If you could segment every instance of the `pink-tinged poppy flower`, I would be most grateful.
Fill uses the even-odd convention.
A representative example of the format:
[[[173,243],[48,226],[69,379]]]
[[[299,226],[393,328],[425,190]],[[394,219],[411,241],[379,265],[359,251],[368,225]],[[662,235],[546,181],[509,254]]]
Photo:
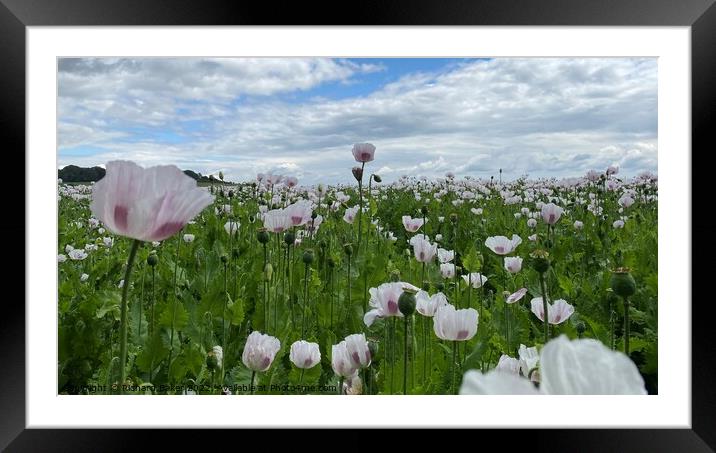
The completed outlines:
[[[532,242],[536,242],[537,240],[537,235],[535,234],[528,236],[528,240],[530,240]]]
[[[106,175],[93,186],[91,208],[93,215],[103,223],[110,231],[123,236],[144,241],[160,241],[174,235],[213,201],[213,197],[207,190],[197,187],[196,181],[185,174],[175,166],[157,166],[145,169],[132,162],[126,161],[113,161],[106,164]]]
[[[548,310],[548,322],[555,325],[559,324],[567,320],[574,312],[574,307],[562,299],[559,299],[547,304]],[[532,312],[537,316],[540,321],[544,321],[544,309],[542,297],[532,298],[531,302]]]
[[[360,207],[357,204],[355,207],[349,208],[346,209],[344,215],[343,220],[349,224],[353,224],[358,213],[358,211]]]
[[[522,299],[522,298],[528,292],[527,288],[522,288],[509,295],[506,300],[506,303],[510,304],[515,303]]]
[[[618,201],[619,205],[623,207],[624,208],[628,208],[634,204],[635,200],[631,197],[627,195],[623,195]]]
[[[263,215],[263,226],[269,231],[275,233],[280,233],[286,231],[293,225],[288,212],[283,209],[275,209],[267,212]]]
[[[301,369],[309,369],[320,363],[321,356],[319,346],[317,343],[308,342],[304,340],[298,340],[291,345],[289,357],[290,361],[297,367]]]
[[[292,177],[286,177],[284,181],[287,187],[291,188],[295,187],[298,183],[298,179],[296,177],[290,176]]]
[[[612,225],[614,229],[620,229],[624,227],[625,223],[623,220],[615,220]]]
[[[504,266],[507,271],[513,274],[519,273],[522,268],[523,258],[519,257],[504,257]]]
[[[423,218],[413,218],[409,216],[402,216],[402,222],[405,229],[409,232],[413,233],[417,232],[424,223]]]
[[[304,225],[310,222],[313,210],[313,206],[311,202],[307,200],[303,199],[286,207],[285,210],[290,219],[293,226],[299,226]]]
[[[496,371],[498,371],[511,374],[518,375],[520,370],[519,360],[510,356],[503,354],[499,359],[497,366],[495,368]]]
[[[476,334],[478,325],[478,311],[472,308],[456,310],[454,306],[448,304],[438,308],[433,318],[434,324],[434,332],[440,339],[454,341],[466,341],[471,339]]]
[[[349,378],[355,375],[359,368],[355,366],[350,355],[347,348],[347,344],[345,340],[336,345],[332,345],[331,363],[333,371],[338,375],[344,378]]]
[[[364,318],[364,322],[367,326],[371,326],[376,318],[381,318],[394,316],[399,317],[404,317],[399,309],[398,304],[399,297],[403,292],[404,288],[408,288],[417,291],[420,289],[411,284],[406,282],[393,282],[382,284],[376,288],[369,288],[370,297],[369,304],[373,309],[365,313]]]
[[[452,263],[445,263],[440,265],[440,271],[443,278],[450,279],[455,277],[455,275],[456,269],[454,264]]]
[[[574,227],[576,230],[580,230],[582,229],[584,225],[581,221],[578,220],[574,222]]]
[[[542,206],[541,211],[541,215],[544,222],[550,225],[553,225],[557,223],[564,211],[564,209],[560,207],[553,203],[549,203]]]
[[[420,234],[415,236],[411,238],[410,243],[413,247],[414,254],[417,261],[423,263],[427,263],[432,261],[435,257],[437,253],[438,244],[431,244],[424,235]]]
[[[459,394],[511,394],[600,395],[643,395],[647,393],[644,382],[635,364],[624,353],[612,350],[597,340],[591,339],[583,339],[569,340],[564,334],[546,343],[540,354],[540,383],[539,390],[526,378],[494,370],[484,374],[476,370],[465,372]]]
[[[454,251],[444,249],[440,247],[437,251],[439,263],[446,263],[451,262],[454,258]]]
[[[239,222],[234,220],[230,220],[225,223],[224,228],[227,234],[231,235],[236,233],[238,230],[240,226]]]
[[[527,220],[527,226],[530,228],[535,228],[537,225],[537,221],[533,218],[531,218]]]
[[[347,395],[361,395],[363,387],[361,377],[357,374],[353,374],[355,375],[349,377],[345,379],[343,386],[343,393]]]
[[[357,368],[365,368],[371,365],[371,355],[365,334],[361,333],[359,334],[354,334],[350,335],[345,338],[346,348],[353,364]]]
[[[246,367],[253,371],[262,372],[267,370],[271,365],[276,355],[280,348],[280,341],[274,337],[254,330],[248,337],[242,355],[242,361]]]
[[[366,163],[374,160],[374,156],[376,148],[375,146],[369,143],[358,143],[353,146],[352,152],[354,157],[356,161],[362,163]]]
[[[479,289],[488,279],[487,277],[479,273],[469,273],[471,274],[463,275],[462,277],[466,283],[474,289]]]
[[[606,173],[607,175],[611,175],[618,174],[619,168],[620,167],[612,165],[608,167]]]
[[[513,233],[512,239],[508,239],[507,237],[503,236],[498,236],[488,237],[485,242],[485,245],[489,248],[495,253],[499,255],[506,255],[514,251],[517,246],[522,243],[522,239],[517,235]]]
[[[431,296],[425,290],[420,290],[416,295],[416,308],[417,312],[426,317],[433,317],[439,307],[448,304],[446,296],[441,291]]]

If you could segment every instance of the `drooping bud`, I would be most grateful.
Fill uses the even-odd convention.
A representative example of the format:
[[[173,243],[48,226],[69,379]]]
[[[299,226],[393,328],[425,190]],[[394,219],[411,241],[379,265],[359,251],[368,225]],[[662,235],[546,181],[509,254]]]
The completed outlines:
[[[381,183],[382,182],[382,178],[379,175],[375,174],[374,173],[373,178],[377,183]]]

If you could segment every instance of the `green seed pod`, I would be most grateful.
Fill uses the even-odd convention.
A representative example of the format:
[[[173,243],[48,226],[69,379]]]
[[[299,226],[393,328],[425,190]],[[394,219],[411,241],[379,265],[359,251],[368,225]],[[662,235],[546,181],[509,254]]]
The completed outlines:
[[[353,253],[353,248],[351,243],[347,243],[343,245],[344,252],[345,252],[347,256],[351,256]]]
[[[391,270],[390,278],[392,282],[396,282],[400,281],[401,277],[400,271],[396,269],[392,271]]]
[[[416,306],[416,302],[415,291],[404,287],[403,292],[399,298],[398,303],[399,309],[402,314],[407,317],[413,314]]]
[[[264,244],[268,243],[269,239],[269,235],[267,231],[263,228],[258,231],[257,236],[258,241],[262,244]]]
[[[421,214],[422,212],[423,216],[426,216],[428,213],[428,207],[426,206],[422,206],[421,209]]]
[[[289,231],[287,231],[284,235],[284,241],[287,245],[291,246],[290,245],[294,244],[295,240],[295,235],[293,232]]]
[[[158,263],[158,255],[157,257],[156,253],[150,253],[148,257],[147,258],[147,264],[152,267],[156,266]]]
[[[222,254],[220,257],[222,263],[225,264],[228,262],[228,258],[226,254]]]
[[[619,268],[612,272],[610,283],[611,288],[617,296],[625,297],[632,296],[636,290],[636,283],[628,268]]]
[[[579,335],[580,339],[584,333],[586,329],[586,326],[584,322],[582,321],[578,321],[576,324],[576,328],[577,334]]]
[[[272,276],[273,270],[272,264],[271,263],[267,263],[264,269],[263,275],[264,279],[264,281],[270,281]]]
[[[310,250],[306,250],[303,255],[303,261],[306,265],[310,265],[313,261],[314,260],[314,256],[313,251],[309,249]]]
[[[372,360],[375,360],[377,358],[379,351],[379,343],[376,341],[369,339],[368,342],[368,347],[371,357]]]
[[[206,362],[207,368],[212,371],[216,370],[218,367],[218,361],[213,351],[210,351],[207,355]]]
[[[532,265],[533,269],[540,273],[544,273],[548,270],[550,266],[549,257],[549,253],[544,250],[538,249],[531,253],[530,256],[533,260],[532,261]]]

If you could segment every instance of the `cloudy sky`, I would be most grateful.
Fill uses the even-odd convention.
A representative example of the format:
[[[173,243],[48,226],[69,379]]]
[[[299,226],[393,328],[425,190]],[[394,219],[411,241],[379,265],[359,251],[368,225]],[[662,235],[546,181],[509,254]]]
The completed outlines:
[[[503,168],[503,178],[579,175],[617,163],[623,176],[657,170],[657,62],[654,58],[565,59],[331,59],[315,58],[249,59],[227,58],[73,59],[58,60],[58,165],[98,166],[114,159],[129,159],[144,165],[172,164],[206,174],[223,172],[230,181],[253,179],[258,172],[271,172],[297,176],[303,184],[350,182],[353,159],[350,150],[355,142],[371,142],[377,147],[375,161],[368,166],[389,182],[405,174],[436,177],[452,170],[455,174],[489,178]]]

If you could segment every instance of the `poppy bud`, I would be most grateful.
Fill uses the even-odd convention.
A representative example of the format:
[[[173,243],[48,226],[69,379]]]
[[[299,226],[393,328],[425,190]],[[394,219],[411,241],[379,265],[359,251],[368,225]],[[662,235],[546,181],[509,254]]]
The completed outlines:
[[[435,286],[439,293],[443,291],[445,287],[443,282],[437,282]]]
[[[264,244],[268,243],[269,239],[269,235],[266,229],[260,229],[257,234],[257,238],[260,243]]]
[[[390,278],[392,282],[396,282],[400,281],[401,276],[399,270],[395,269],[396,270],[391,271]]]
[[[254,223],[255,221],[255,217],[252,215],[251,215],[248,217],[249,223]]]
[[[284,241],[287,245],[291,246],[290,245],[294,244],[295,240],[295,236],[293,232],[289,231],[287,231],[284,235]]]
[[[336,264],[333,258],[334,257],[329,256],[327,259],[327,265],[331,268],[335,267],[335,263]]]
[[[381,183],[382,182],[382,178],[379,175],[375,174],[374,173],[373,178],[377,183]]]
[[[428,281],[424,281],[422,286],[422,290],[426,291],[426,292],[430,290],[430,282]]]
[[[421,209],[421,214],[422,212],[423,216],[426,216],[428,213],[428,207],[426,206],[422,206]]]
[[[586,329],[585,323],[582,321],[578,321],[576,324],[576,330],[579,337],[581,339]]]
[[[399,298],[398,303],[399,309],[402,314],[407,317],[413,314],[416,306],[416,302],[415,291],[404,287],[403,292]]]
[[[303,255],[303,261],[306,265],[310,265],[313,261],[314,257],[313,251],[309,249],[310,250],[306,250]]]
[[[158,263],[158,256],[155,254],[157,253],[150,253],[148,257],[147,258],[147,263],[148,265],[153,267],[157,265]]]
[[[227,263],[228,259],[227,255],[226,254],[222,254],[220,258],[222,263],[225,264]]]
[[[240,252],[239,248],[235,247],[234,247],[232,251],[232,254],[233,258],[239,258],[240,254]]]
[[[546,272],[549,268],[550,264],[549,259],[549,253],[543,250],[537,249],[529,255],[533,258],[532,265],[533,269],[540,273]]]
[[[264,279],[264,281],[270,281],[272,276],[273,270],[271,263],[267,263],[264,269],[263,275]]]
[[[635,281],[628,268],[617,268],[612,274],[610,285],[614,293],[622,297],[627,297],[631,296],[635,293],[636,289]]]
[[[351,243],[347,243],[343,245],[344,252],[345,252],[347,256],[351,256],[353,253],[353,248]]]
[[[213,351],[210,351],[207,355],[206,362],[207,368],[212,371],[216,370],[218,367],[218,361]]]
[[[363,169],[360,169],[362,168],[356,166],[352,168],[352,173],[354,177],[357,181],[361,181],[362,179],[363,173]]]
[[[458,217],[456,213],[451,213],[450,216],[450,220],[453,224],[457,223]]]

